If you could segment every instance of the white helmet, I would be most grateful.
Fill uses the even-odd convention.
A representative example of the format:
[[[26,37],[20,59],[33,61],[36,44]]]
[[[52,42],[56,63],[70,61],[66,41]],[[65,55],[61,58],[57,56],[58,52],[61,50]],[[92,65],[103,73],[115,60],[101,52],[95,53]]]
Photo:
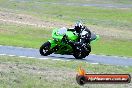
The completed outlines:
[[[75,25],[75,28],[74,28],[77,33],[81,33],[80,32],[83,27],[83,24],[79,22],[78,21]]]

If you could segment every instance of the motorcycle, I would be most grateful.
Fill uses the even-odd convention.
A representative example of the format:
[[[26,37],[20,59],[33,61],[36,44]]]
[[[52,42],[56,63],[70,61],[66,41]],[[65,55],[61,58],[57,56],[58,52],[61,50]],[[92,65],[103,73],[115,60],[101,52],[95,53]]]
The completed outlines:
[[[74,48],[68,44],[64,42],[63,43],[64,37],[65,36],[67,36],[67,39],[74,42],[78,41],[78,37],[79,38],[75,33],[73,30],[73,29],[68,30],[65,28],[60,28],[58,29],[54,29],[52,33],[52,38],[54,39],[50,40],[49,40],[43,44],[42,45],[39,50],[40,54],[43,56],[47,56],[53,53],[58,54],[65,55],[63,54],[69,55],[73,55],[76,59],[80,59],[84,58],[89,55],[89,54],[91,51],[91,42],[93,42],[99,39],[99,35],[97,35],[93,33],[91,33],[90,43],[88,43],[84,46],[85,45],[75,45],[75,48]]]

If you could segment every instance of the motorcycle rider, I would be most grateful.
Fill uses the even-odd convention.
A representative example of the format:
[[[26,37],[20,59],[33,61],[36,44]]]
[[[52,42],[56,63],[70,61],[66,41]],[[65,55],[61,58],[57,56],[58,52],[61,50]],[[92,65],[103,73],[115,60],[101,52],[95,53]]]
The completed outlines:
[[[64,35],[63,39],[65,42],[66,43],[70,45],[72,46],[70,47],[77,48],[74,46],[78,45],[81,46],[85,46],[89,43],[90,45],[91,32],[88,28],[81,23],[79,22],[78,21],[75,25],[74,29],[72,29],[76,32],[74,32],[77,36],[78,34],[78,38],[79,37],[77,42],[74,42],[70,40],[69,41],[66,35]]]

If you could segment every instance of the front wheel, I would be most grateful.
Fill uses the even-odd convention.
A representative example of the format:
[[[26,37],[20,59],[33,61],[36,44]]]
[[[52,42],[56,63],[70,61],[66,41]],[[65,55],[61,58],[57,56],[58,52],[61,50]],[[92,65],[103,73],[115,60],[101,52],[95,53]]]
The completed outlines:
[[[48,42],[46,42],[40,47],[39,51],[41,55],[46,56],[51,54],[53,52],[50,50],[51,44],[48,40]]]

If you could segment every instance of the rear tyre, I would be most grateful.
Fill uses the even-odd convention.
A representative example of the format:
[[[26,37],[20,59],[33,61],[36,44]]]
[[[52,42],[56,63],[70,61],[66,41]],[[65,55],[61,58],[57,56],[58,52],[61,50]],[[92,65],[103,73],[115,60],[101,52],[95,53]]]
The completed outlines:
[[[87,56],[83,56],[82,53],[83,52],[75,51],[73,55],[76,59],[81,59],[86,57]]]
[[[89,55],[90,51],[91,53],[91,48],[90,44],[87,44],[87,46],[82,48],[82,51],[80,51],[76,49],[74,52],[73,56],[77,59],[82,59]]]
[[[46,56],[51,54],[53,52],[50,50],[51,44],[48,40],[48,42],[46,42],[40,47],[39,51],[41,55]]]
[[[91,47],[90,44],[87,44],[87,46],[85,50],[86,50],[87,54],[87,57],[91,51]]]

